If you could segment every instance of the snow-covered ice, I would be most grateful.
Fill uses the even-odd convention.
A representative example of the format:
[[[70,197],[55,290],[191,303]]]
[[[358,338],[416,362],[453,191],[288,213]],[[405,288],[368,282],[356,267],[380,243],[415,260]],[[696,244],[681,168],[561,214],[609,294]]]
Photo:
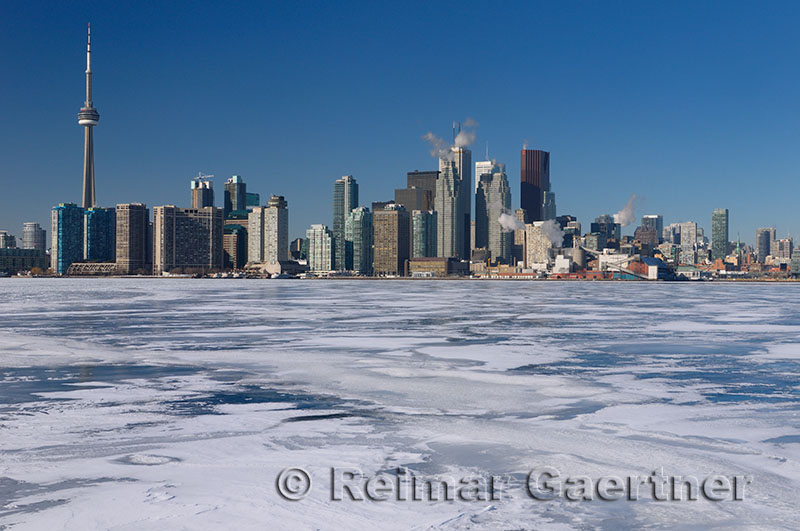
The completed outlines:
[[[0,308],[0,529],[350,529],[797,528],[800,462],[800,284],[415,281],[330,281],[139,279],[0,279],[4,302]],[[645,495],[637,501],[534,501],[523,486],[529,470],[551,465],[567,476],[694,475],[753,476],[743,501],[657,501]],[[420,477],[502,477],[505,487],[497,500],[417,501],[332,501],[330,467],[358,467],[366,477],[406,470]],[[302,467],[313,481],[306,498],[288,502],[277,493],[276,478],[287,467]]]

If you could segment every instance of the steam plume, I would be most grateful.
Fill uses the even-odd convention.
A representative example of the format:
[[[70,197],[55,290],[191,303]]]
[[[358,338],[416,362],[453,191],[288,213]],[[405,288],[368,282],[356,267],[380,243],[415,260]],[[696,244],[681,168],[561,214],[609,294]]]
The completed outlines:
[[[524,224],[519,221],[515,216],[509,213],[504,212],[499,216],[498,220],[504,232],[508,232],[516,230],[525,228]]]
[[[541,229],[554,247],[562,247],[564,237],[564,233],[559,224],[552,220],[547,220],[542,224]]]
[[[613,215],[614,221],[624,227],[629,225],[635,221],[635,210],[637,199],[636,194],[632,194],[625,207],[621,210]]]

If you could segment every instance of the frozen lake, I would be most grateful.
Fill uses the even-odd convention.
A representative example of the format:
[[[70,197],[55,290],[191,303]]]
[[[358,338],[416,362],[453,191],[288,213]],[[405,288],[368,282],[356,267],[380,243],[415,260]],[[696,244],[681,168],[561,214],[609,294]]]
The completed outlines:
[[[513,528],[517,529],[626,528],[797,528],[800,481],[800,284],[441,281],[346,281],[134,279],[0,279],[0,529],[304,529]],[[749,477],[743,500],[658,501],[643,488],[638,500],[535,500],[525,488],[530,470],[552,466],[564,477],[650,476]],[[367,478],[501,478],[502,492],[493,499],[353,501],[331,499],[332,468],[359,468]],[[288,467],[304,468],[313,482],[308,494],[296,502],[280,496],[275,479]]]

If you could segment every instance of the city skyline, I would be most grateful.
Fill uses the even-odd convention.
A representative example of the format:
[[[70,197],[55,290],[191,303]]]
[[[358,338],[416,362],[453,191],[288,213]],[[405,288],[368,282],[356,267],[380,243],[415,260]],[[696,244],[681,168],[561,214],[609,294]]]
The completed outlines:
[[[106,118],[95,158],[98,163],[96,205],[107,207],[129,202],[189,207],[184,183],[199,169],[216,173],[218,191],[227,177],[240,174],[265,200],[270,194],[284,195],[292,204],[289,223],[290,238],[301,236],[311,223],[330,223],[331,209],[329,194],[307,193],[342,175],[353,175],[362,186],[363,204],[390,198],[409,170],[435,170],[437,161],[428,157],[422,134],[441,132],[454,117],[474,116],[480,123],[473,149],[479,153],[488,139],[491,157],[505,163],[512,188],[512,209],[520,205],[515,154],[527,138],[530,148],[552,152],[551,178],[558,196],[558,212],[573,214],[586,225],[597,216],[619,210],[632,192],[646,199],[636,214],[662,214],[667,223],[694,221],[710,235],[713,208],[730,210],[730,235],[754,246],[756,228],[776,226],[779,238],[795,233],[790,194],[777,193],[780,187],[790,184],[800,161],[793,161],[793,151],[758,145],[755,132],[745,137],[755,146],[744,152],[742,145],[706,142],[703,164],[685,164],[699,145],[688,130],[667,137],[671,122],[650,121],[648,130],[659,139],[660,151],[642,147],[639,131],[628,121],[612,127],[621,138],[611,150],[607,139],[597,136],[592,147],[581,134],[569,135],[547,110],[512,113],[498,102],[478,105],[472,96],[432,108],[430,103],[421,104],[404,120],[397,117],[403,106],[381,100],[381,111],[391,118],[358,116],[358,121],[338,123],[353,134],[330,136],[328,100],[322,89],[306,92],[321,120],[309,122],[309,114],[282,114],[281,120],[267,122],[258,112],[239,119],[223,118],[221,128],[198,127],[197,116],[207,98],[220,93],[214,82],[192,86],[193,97],[179,105],[181,117],[172,110],[182,89],[170,69],[185,60],[195,61],[210,43],[177,46],[161,20],[145,46],[131,46],[118,15],[96,15],[84,6],[60,18],[33,8],[5,7],[11,17],[38,21],[52,32],[47,40],[26,48],[31,36],[19,32],[19,54],[2,59],[12,71],[17,61],[26,60],[34,77],[45,64],[57,78],[33,77],[22,86],[3,86],[13,99],[25,103],[38,97],[35,115],[24,123],[16,136],[6,129],[4,147],[20,155],[6,158],[4,183],[17,202],[0,204],[0,228],[18,235],[25,221],[48,226],[49,208],[61,202],[82,203],[77,186],[82,163],[77,157],[78,135],[64,117],[74,106],[76,84],[85,82],[72,61],[81,51],[75,38],[86,20],[68,29],[66,22],[84,16],[94,21],[101,73],[94,78]],[[166,89],[148,89],[151,96],[167,91],[165,115],[154,135],[163,144],[152,150],[152,139],[141,132],[142,119],[152,107],[138,93],[157,76],[166,76]],[[215,9],[206,7],[200,16],[188,19],[187,25],[207,26]],[[764,186],[741,192],[753,171],[763,172]],[[568,12],[544,5],[559,25],[571,19]],[[548,90],[530,93],[538,102],[559,103]],[[380,69],[373,85],[385,89],[391,72]],[[577,22],[602,21],[602,14],[590,10]],[[267,108],[259,97],[232,105],[249,104],[262,112]],[[243,80],[264,73],[258,68],[252,72],[236,69]],[[135,80],[129,76],[149,60],[155,70],[142,69]],[[278,15],[295,24],[297,14],[278,10]],[[338,46],[345,46],[323,27],[323,37]],[[751,154],[746,162],[726,151],[731,149]],[[653,9],[627,12],[624,22],[641,15]],[[245,23],[243,35],[255,39],[253,26]],[[584,124],[586,116],[575,113],[572,125]],[[558,87],[572,78],[548,77]],[[133,20],[142,20],[147,10],[132,11]],[[530,81],[522,73],[509,70],[517,81]],[[243,51],[225,40],[226,52]],[[784,170],[769,169],[772,164],[783,159]],[[228,31],[234,21],[225,18],[220,27]],[[421,92],[410,91],[411,100],[420,103]],[[691,102],[675,99],[679,112]],[[770,206],[764,210],[748,208],[754,202]],[[773,13],[764,25],[781,24]],[[675,32],[686,32],[690,24],[682,22]],[[654,42],[662,46],[663,35],[656,32]],[[477,43],[467,39],[466,45],[475,52]],[[790,53],[785,51],[775,59],[789,60]],[[713,156],[725,144],[726,156]],[[179,13],[167,12],[165,18],[172,21]],[[570,53],[594,42],[589,38]],[[164,135],[174,135],[174,142],[164,142]],[[633,99],[630,112],[643,102]],[[351,26],[363,15],[344,21]],[[686,187],[696,188],[698,193],[686,194]],[[211,55],[209,65],[223,58]],[[368,98],[364,110],[376,104]],[[235,153],[234,145],[249,147]],[[297,137],[301,124],[306,137]],[[326,155],[308,158],[311,151]],[[701,80],[713,84],[709,73]],[[484,50],[495,58],[497,49]],[[709,7],[696,10],[708,16]],[[619,108],[622,100],[608,100]],[[193,145],[179,140],[189,136]],[[665,157],[670,150],[681,155]],[[738,21],[725,19],[734,28]],[[235,53],[227,58],[242,61]],[[39,60],[25,54],[39,53]],[[517,96],[516,103],[530,101]]]

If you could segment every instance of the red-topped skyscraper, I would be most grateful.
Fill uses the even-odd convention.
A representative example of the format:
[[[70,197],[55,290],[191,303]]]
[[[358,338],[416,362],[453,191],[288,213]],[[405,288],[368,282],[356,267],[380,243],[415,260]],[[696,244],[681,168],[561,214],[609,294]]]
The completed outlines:
[[[92,99],[92,80],[91,61],[90,38],[90,24],[88,29],[87,50],[86,87],[86,100],[84,106],[80,111],[78,117],[78,123],[85,128],[84,168],[83,183],[82,204],[83,208],[91,208],[95,206],[94,167],[93,154],[93,127],[97,125],[99,120],[99,114],[93,106]]]
[[[550,192],[550,153],[545,151],[537,150],[521,149],[521,183],[520,206],[527,213],[527,222],[539,221],[544,220],[543,204],[544,192]]]

